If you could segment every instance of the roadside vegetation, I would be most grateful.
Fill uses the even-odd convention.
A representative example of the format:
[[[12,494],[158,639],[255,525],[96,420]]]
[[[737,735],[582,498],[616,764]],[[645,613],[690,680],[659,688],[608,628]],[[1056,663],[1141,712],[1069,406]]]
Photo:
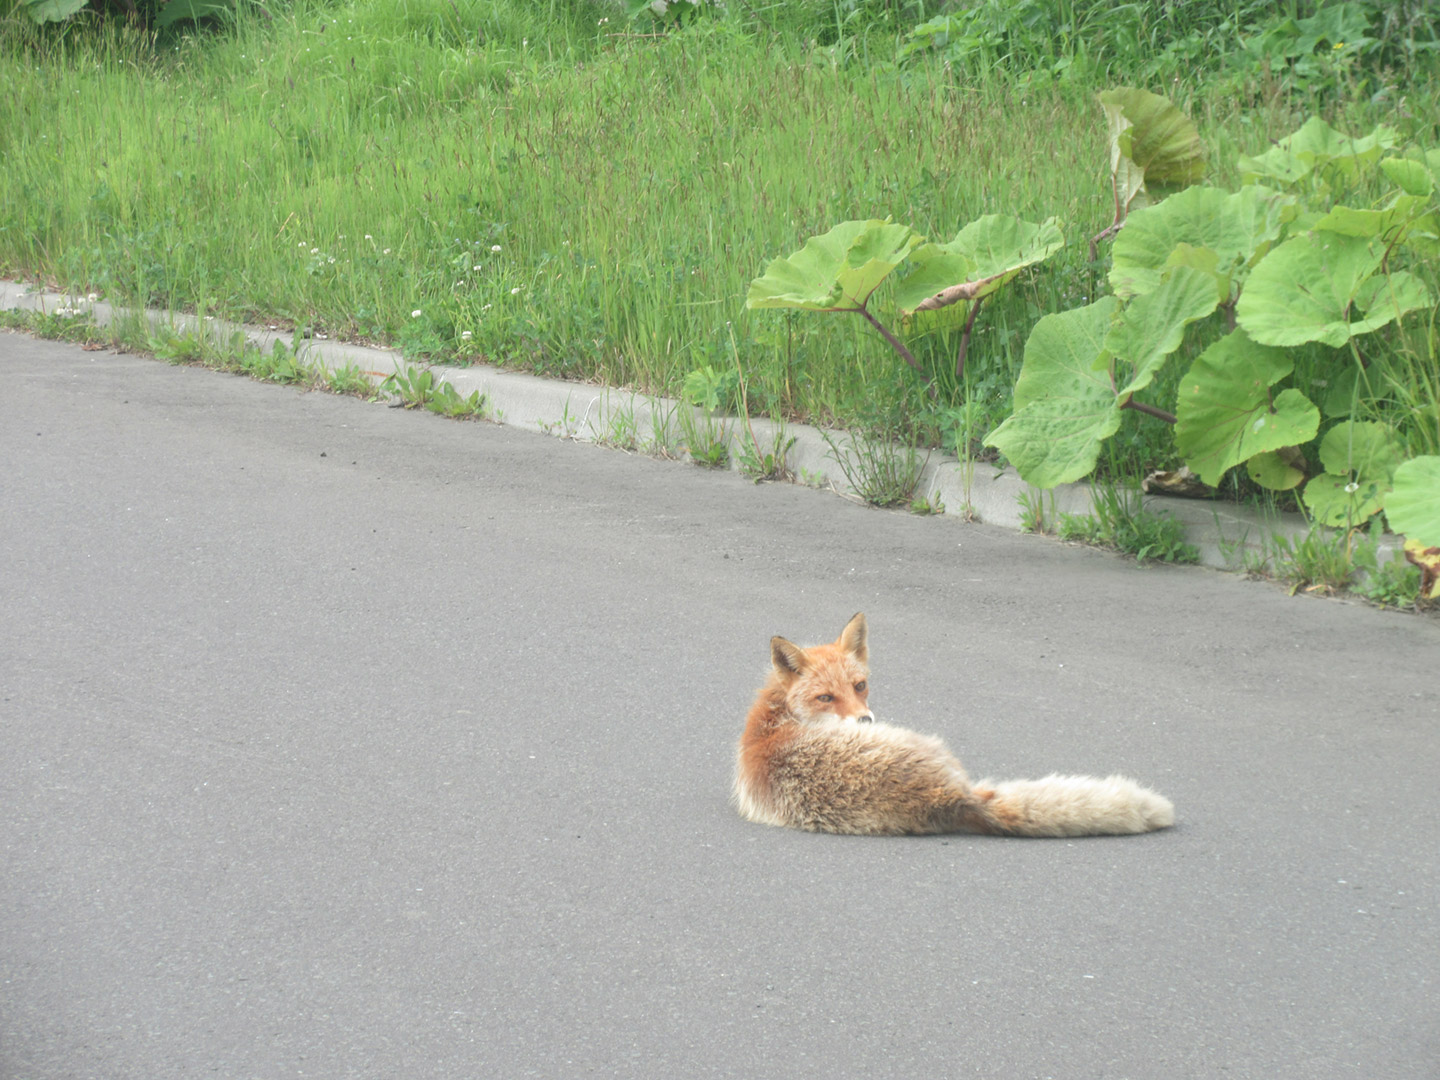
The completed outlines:
[[[813,0],[645,3],[623,0],[0,0],[0,272],[130,304],[167,307],[400,346],[413,361],[486,362],[689,398],[715,415],[764,415],[846,428],[850,461],[881,439],[1014,465],[1038,487],[1091,475],[1116,484],[1184,466],[1227,495],[1305,511],[1316,521],[1354,530],[1379,521],[1440,546],[1440,379],[1440,35],[1426,0],[1195,0],[1111,5],[1090,0]],[[886,264],[840,306],[796,285],[793,270],[839,281],[855,251]],[[1297,337],[1284,287],[1313,270],[1333,288],[1335,312],[1307,313],[1317,332]],[[1193,133],[1174,171],[1143,151],[1147,126],[1175,116]],[[1326,215],[1346,244],[1345,265],[1307,248]],[[1216,418],[1227,409],[1280,428],[1260,443]],[[833,265],[806,263],[809,241],[830,236],[839,246]],[[886,499],[904,501],[905,460],[883,486]],[[1212,370],[1245,363],[1245,395]],[[1225,236],[1191,235],[1190,220],[1223,220]],[[1197,382],[1210,414],[1179,400]],[[1079,335],[1097,343],[1085,358],[1065,344]],[[1061,404],[1086,399],[1081,423]]]

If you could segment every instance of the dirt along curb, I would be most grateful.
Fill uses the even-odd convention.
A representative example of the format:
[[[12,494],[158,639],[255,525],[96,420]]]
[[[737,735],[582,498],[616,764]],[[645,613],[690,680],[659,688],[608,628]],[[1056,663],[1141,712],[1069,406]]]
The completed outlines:
[[[412,366],[425,367],[465,397],[479,390],[497,422],[545,434],[660,453],[683,445],[686,418],[728,446],[729,468],[739,470],[746,452],[767,454],[790,443],[785,459],[795,480],[852,498],[860,498],[835,455],[850,444],[848,435],[801,424],[779,424],[762,418],[711,417],[675,399],[643,395],[633,391],[558,380],[482,365],[465,368],[407,363],[399,351],[310,338],[295,342],[290,332],[179,313],[145,311],[153,333],[165,328],[178,334],[207,335],[219,343],[230,342],[237,333],[266,353],[277,343],[296,346],[300,362],[329,371],[353,366],[375,385]],[[1074,482],[1045,492],[1025,483],[1010,469],[982,463],[966,463],[936,451],[925,457],[914,495],[946,514],[1008,529],[1021,529],[1023,518],[1038,508],[1046,523],[1058,523],[1060,514],[1088,515],[1094,506],[1090,485]],[[1230,571],[1264,563],[1273,555],[1276,537],[1288,540],[1307,534],[1309,526],[1298,513],[1264,513],[1234,504],[1145,494],[1144,508],[1179,520],[1202,565]],[[134,314],[105,302],[37,289],[20,282],[0,281],[0,309],[55,314],[89,314],[100,327]],[[1376,552],[1383,563],[1394,557],[1401,544],[1387,536]]]

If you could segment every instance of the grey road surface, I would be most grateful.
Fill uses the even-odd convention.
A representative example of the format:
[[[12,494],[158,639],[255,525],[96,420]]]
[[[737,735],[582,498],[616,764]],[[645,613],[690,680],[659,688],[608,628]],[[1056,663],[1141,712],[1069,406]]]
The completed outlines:
[[[0,338],[0,1075],[7,1079],[665,1077],[670,1078],[1402,1078],[1439,1076],[1440,624],[1193,569],[1146,568],[1107,554],[958,522],[870,510],[828,495],[564,441],[3,334]],[[777,632],[805,643],[831,639],[857,609],[871,618],[873,704],[879,717],[943,734],[978,777],[1125,771],[1174,799],[1178,827],[1149,837],[1055,841],[982,838],[860,839],[801,834],[744,823],[727,804],[734,741]]]

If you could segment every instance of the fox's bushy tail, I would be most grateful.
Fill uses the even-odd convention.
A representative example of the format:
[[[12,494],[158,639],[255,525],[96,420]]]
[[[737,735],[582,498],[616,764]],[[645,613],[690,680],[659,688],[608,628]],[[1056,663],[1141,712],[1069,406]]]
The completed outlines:
[[[1174,810],[1171,801],[1123,776],[1115,775],[1105,778],[1053,774],[1041,779],[998,782],[983,779],[972,788],[971,822],[987,832],[1017,836],[1054,837],[1137,834],[1168,827],[1174,824]]]

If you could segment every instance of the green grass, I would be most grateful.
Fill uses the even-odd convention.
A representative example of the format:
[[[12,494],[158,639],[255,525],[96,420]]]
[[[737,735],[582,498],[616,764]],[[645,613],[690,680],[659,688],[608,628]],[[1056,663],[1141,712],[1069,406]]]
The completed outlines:
[[[1104,267],[1089,264],[1083,239],[1108,224],[1106,133],[1092,91],[1112,78],[1098,53],[1061,79],[1018,79],[1019,66],[964,84],[935,57],[896,67],[894,34],[913,5],[850,2],[759,8],[758,21],[703,19],[673,34],[625,23],[621,6],[572,0],[363,0],[323,6],[305,0],[267,20],[248,14],[208,37],[155,40],[114,28],[64,34],[10,33],[0,45],[0,273],[41,279],[120,300],[289,324],[342,338],[400,344],[412,359],[483,360],[650,392],[676,392],[691,370],[742,366],[749,410],[794,419],[902,428],[931,443],[943,436],[945,409],[966,400],[969,440],[1004,417],[1029,328],[1042,314],[1082,304],[1102,287]],[[938,404],[862,321],[745,311],[745,286],[768,262],[843,219],[891,215],[939,240],[986,212],[1063,220],[1070,247],[987,304],[970,347],[965,388],[953,386],[954,335],[911,342],[921,362],[938,375]],[[1234,149],[1257,150],[1317,108],[1313,93],[1231,73],[1165,87],[1196,118],[1222,172]],[[1116,442],[1145,467],[1163,465],[1169,433],[1130,415]],[[1370,86],[1328,98],[1330,111],[1389,118],[1393,99],[1367,104]],[[1436,90],[1407,88],[1411,116],[1436,116]],[[1421,371],[1434,369],[1434,333],[1413,338]],[[1423,410],[1436,396],[1407,374]],[[799,21],[829,11],[819,33]]]

